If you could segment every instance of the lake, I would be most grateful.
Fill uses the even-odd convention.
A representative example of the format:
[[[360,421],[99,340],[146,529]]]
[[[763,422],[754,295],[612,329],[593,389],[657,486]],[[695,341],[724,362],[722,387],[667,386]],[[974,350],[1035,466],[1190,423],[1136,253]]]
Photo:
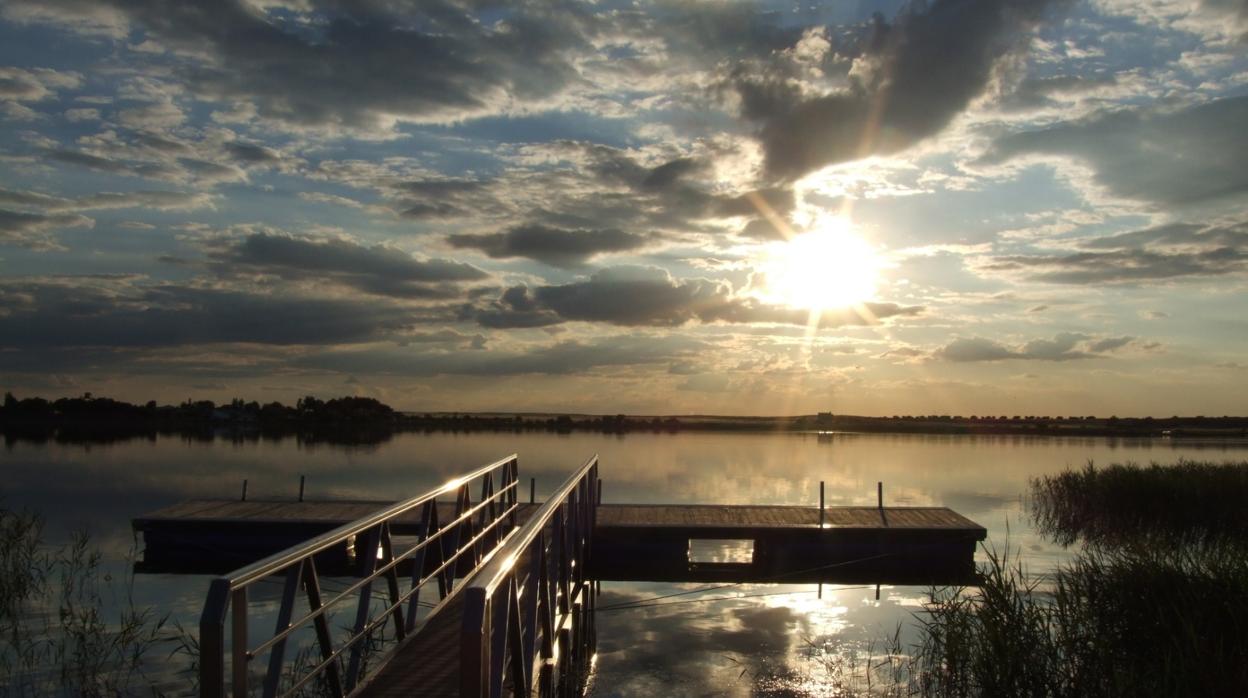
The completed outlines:
[[[1036,534],[1028,519],[1025,498],[1029,478],[1095,463],[1248,460],[1248,442],[999,436],[689,433],[563,434],[529,433],[403,433],[377,445],[350,447],[286,440],[187,439],[173,436],[94,445],[9,440],[0,454],[4,470],[3,507],[39,511],[46,519],[49,538],[64,541],[73,530],[86,530],[103,553],[106,567],[120,581],[136,551],[129,519],[185,498],[237,497],[246,478],[249,498],[295,498],[303,474],[309,499],[395,499],[422,493],[461,472],[514,452],[519,454],[521,480],[536,476],[539,500],[591,454],[600,454],[604,502],[683,502],[817,505],[820,480],[826,483],[828,505],[875,505],[877,482],[883,482],[886,505],[948,506],[989,529],[988,545],[1017,551],[1030,574],[1045,574],[1071,553]],[[914,641],[913,619],[928,589],[893,585],[877,587],[745,584],[667,599],[655,598],[705,585],[604,583],[599,608],[646,601],[652,605],[598,613],[598,659],[590,693],[599,696],[702,695],[835,695],[867,688],[861,668],[899,628],[903,646]],[[188,627],[196,627],[209,577],[176,575],[137,575],[132,586],[137,604],[162,608]],[[187,692],[187,676],[161,671],[158,681],[167,693]]]

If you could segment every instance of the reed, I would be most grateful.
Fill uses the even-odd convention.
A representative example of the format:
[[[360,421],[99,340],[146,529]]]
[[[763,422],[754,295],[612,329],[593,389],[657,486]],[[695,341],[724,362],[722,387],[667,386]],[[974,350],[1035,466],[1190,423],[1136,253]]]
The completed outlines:
[[[135,606],[127,585],[120,591],[111,576],[101,569],[101,559],[84,532],[75,535],[67,545],[51,546],[44,542],[42,520],[37,514],[0,509],[0,694],[20,696],[66,695],[101,696],[153,691],[152,683],[143,672],[155,647],[168,642],[167,617]],[[105,602],[116,597],[117,603]]]
[[[1122,546],[1144,541],[1151,544],[1167,539],[1188,543],[1204,540],[1248,540],[1248,462],[1213,463],[1182,460],[1174,464],[1142,466],[1130,463],[1097,468],[1091,461],[1082,469],[1031,480],[1032,513],[1039,529],[1061,544],[1070,545],[1080,540],[1094,544]]]
[[[931,696],[1177,696],[1248,695],[1248,506],[1248,463],[1213,463],[1182,461],[1173,465],[1093,465],[1032,481],[1032,512],[1040,531],[1066,545],[1085,543],[1080,554],[1045,577],[1030,577],[1015,553],[989,551],[982,585],[977,589],[934,589],[920,619],[921,629],[912,678],[920,694]]]
[[[1035,580],[1011,555],[990,553],[983,585],[974,593],[964,589],[936,590],[919,619],[921,626],[913,680],[924,696],[1119,696],[1248,695],[1248,560],[1240,555],[1215,556],[1168,552],[1162,554],[1131,551],[1089,551],[1055,572],[1051,582]]]

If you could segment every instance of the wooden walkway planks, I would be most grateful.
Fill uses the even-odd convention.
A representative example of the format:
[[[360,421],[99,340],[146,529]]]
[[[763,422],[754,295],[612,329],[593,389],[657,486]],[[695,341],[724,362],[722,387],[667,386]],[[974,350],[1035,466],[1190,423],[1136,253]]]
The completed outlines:
[[[436,614],[413,636],[400,645],[375,675],[368,678],[356,695],[360,697],[394,698],[418,696],[430,698],[459,698],[459,672],[461,645],[460,638],[463,623],[461,595],[455,594],[447,605]],[[457,583],[457,590],[466,581],[462,580]]]

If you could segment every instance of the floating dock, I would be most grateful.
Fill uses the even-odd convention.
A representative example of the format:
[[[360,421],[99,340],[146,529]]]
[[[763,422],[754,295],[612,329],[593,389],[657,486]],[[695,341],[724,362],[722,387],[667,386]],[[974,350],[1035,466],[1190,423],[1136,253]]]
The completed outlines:
[[[809,506],[600,504],[597,508],[589,573],[599,581],[697,581],[875,583],[961,583],[970,579],[974,547],[987,536],[984,527],[944,507],[829,507],[822,510]],[[374,501],[287,501],[191,500],[133,519],[133,528],[144,536],[144,550],[139,572],[215,573],[231,570],[320,535],[393,503]],[[320,554],[317,562],[328,572],[351,573],[355,555],[349,544]],[[717,542],[733,545],[734,558],[724,561],[698,560],[696,548]],[[421,523],[417,511],[390,522],[395,537],[418,535]],[[541,503],[518,504],[517,517],[522,524]],[[451,520],[454,510],[452,503],[438,505],[442,520]]]

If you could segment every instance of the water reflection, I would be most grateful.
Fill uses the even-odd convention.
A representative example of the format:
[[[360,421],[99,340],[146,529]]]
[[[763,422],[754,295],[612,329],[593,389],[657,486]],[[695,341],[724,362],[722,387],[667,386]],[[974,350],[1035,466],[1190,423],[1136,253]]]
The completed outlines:
[[[243,479],[249,479],[249,498],[296,498],[300,474],[306,475],[309,499],[397,499],[435,488],[460,472],[518,451],[522,478],[536,477],[539,500],[591,452],[601,454],[604,500],[610,503],[696,502],[817,505],[819,481],[825,482],[828,505],[875,505],[876,481],[883,481],[886,504],[948,506],[988,528],[990,545],[1012,544],[1031,571],[1047,571],[1071,553],[1040,535],[1029,522],[1023,500],[1030,478],[1096,462],[1248,459],[1248,442],[1001,436],[693,433],[569,434],[533,433],[406,433],[378,443],[346,446],[295,439],[188,439],[167,435],[107,443],[10,440],[0,454],[6,477],[0,494],[6,507],[38,509],[47,517],[51,538],[85,527],[119,570],[134,545],[129,519],[185,498],[238,497]],[[835,694],[854,682],[853,669],[902,623],[902,644],[913,641],[906,628],[926,587],[886,586],[878,602],[873,588],[824,588],[822,599],[813,585],[741,585],[715,595],[737,594],[735,599],[605,612],[598,617],[599,657],[593,692],[603,696],[707,694]],[[136,600],[171,610],[184,624],[195,625],[208,578],[146,574],[136,581]],[[603,583],[602,607],[691,589],[697,584]]]

